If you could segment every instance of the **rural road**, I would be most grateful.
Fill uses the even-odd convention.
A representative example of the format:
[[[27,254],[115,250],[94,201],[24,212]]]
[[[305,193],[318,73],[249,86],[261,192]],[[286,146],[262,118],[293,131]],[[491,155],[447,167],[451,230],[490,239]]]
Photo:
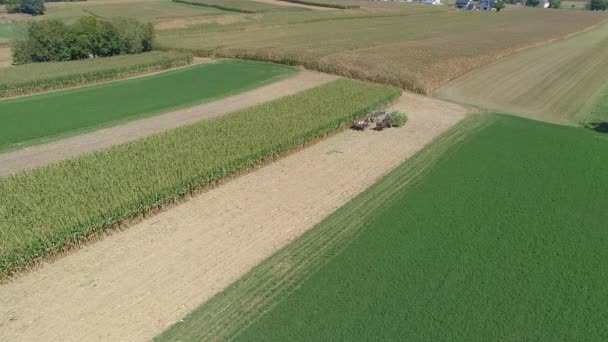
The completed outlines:
[[[0,176],[5,176],[9,174],[42,166],[120,144],[136,140],[174,128],[190,125],[202,120],[223,115],[227,113],[253,106],[322,85],[339,78],[336,76],[308,71],[300,71],[296,76],[227,98],[127,123],[51,142],[46,144],[36,145],[5,153],[0,155]]]
[[[413,94],[404,94],[393,109],[406,111],[410,119],[404,127],[385,130],[360,132],[344,131],[259,169],[232,180],[214,189],[197,195],[178,205],[61,258],[8,283],[0,286],[0,335],[6,341],[83,341],[96,340],[119,341],[140,341],[149,340],[243,275],[253,267],[293,240],[368,187],[455,124],[467,116],[468,110],[461,106]],[[370,151],[371,146],[382,154]]]

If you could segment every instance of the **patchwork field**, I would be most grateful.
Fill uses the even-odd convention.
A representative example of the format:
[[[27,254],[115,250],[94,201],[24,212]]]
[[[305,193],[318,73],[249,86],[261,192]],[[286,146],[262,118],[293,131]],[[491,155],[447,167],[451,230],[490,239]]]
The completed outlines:
[[[257,165],[264,160],[271,159],[291,149],[350,125],[353,119],[363,116],[371,107],[391,103],[401,93],[397,89],[345,80],[339,80],[326,85],[249,109],[206,121],[96,153],[5,178],[0,178],[0,208],[6,213],[12,213],[4,220],[0,221],[0,234],[6,237],[0,247],[0,273],[6,274],[40,257],[74,244],[93,233],[109,227],[123,220],[172,202],[202,186],[211,184],[237,172]],[[187,74],[197,74],[194,69]]]
[[[64,91],[0,101],[0,149],[13,149],[108,126],[152,115],[209,101],[261,86],[296,73],[294,68],[264,63],[237,61],[224,61],[211,64],[194,66],[151,76]]]
[[[13,67],[13,68],[0,70],[0,98],[4,97],[28,94],[48,90],[57,89],[115,79],[187,65],[192,62],[191,54],[154,51],[135,55],[126,55],[66,62],[35,63]],[[8,57],[10,62],[10,51]]]
[[[585,122],[608,122],[608,74],[606,70],[608,59],[608,23],[584,33],[541,47],[528,50],[494,64],[476,70],[459,79],[454,81],[439,89],[433,94],[438,97],[464,103],[472,104],[493,110],[516,114],[540,120],[570,125]]]
[[[608,39],[608,13],[581,9],[545,10],[510,4],[501,12],[455,10],[450,0],[443,7],[393,1],[339,0],[93,0],[47,4],[45,16],[0,14],[0,334],[2,340],[77,341],[89,340],[168,341],[238,340],[242,341],[493,340],[608,341],[608,229],[608,134]],[[71,24],[84,15],[98,17],[97,26],[84,25],[30,36],[26,52],[81,58],[127,51],[141,40],[142,30],[103,24],[104,19],[128,17],[152,24],[156,31],[151,53],[10,67],[9,38],[24,37],[27,22],[52,18]],[[383,108],[400,114],[406,124],[399,128],[357,130],[349,128]]]
[[[605,228],[608,178],[608,140],[605,135],[582,129],[559,126],[508,116],[486,116],[471,119],[403,165],[333,214],[298,240],[258,266],[254,270],[158,337],[158,341],[201,340],[205,338],[247,340],[455,340],[537,339],[603,341],[608,335],[605,323],[608,248],[608,233]]]
[[[200,55],[234,57],[303,65],[311,69],[398,86],[409,90],[426,93],[472,70],[528,47],[584,29],[605,19],[606,14],[581,11],[546,11],[524,10],[502,12],[498,15],[469,11],[458,11],[446,7],[402,4],[397,8],[380,8],[339,11],[312,11],[293,13],[267,13],[256,16],[244,17],[241,21],[226,25],[204,24],[181,29],[159,31],[158,42],[163,49],[187,49]],[[481,27],[485,28],[483,34],[471,34]]]
[[[359,132],[349,130],[335,134],[287,156],[207,191],[196,194],[183,203],[118,232],[27,274],[0,288],[0,335],[9,339],[37,339],[59,341],[79,341],[99,337],[110,340],[149,341],[160,332],[230,284],[273,253],[295,239],[342,205],[365,189],[466,116],[467,108],[429,98],[406,93],[390,109],[408,112],[408,123],[403,127],[377,132],[373,131]],[[383,153],[361,153],[370,150],[370,145]]]
[[[272,101],[326,84],[337,79],[337,76],[307,71],[300,71],[297,75],[260,87],[221,99],[137,120],[106,128],[61,139],[47,143],[7,152],[0,154],[0,177],[38,168],[61,161],[109,148],[113,146],[131,142],[173,129],[188,126],[201,121]]]

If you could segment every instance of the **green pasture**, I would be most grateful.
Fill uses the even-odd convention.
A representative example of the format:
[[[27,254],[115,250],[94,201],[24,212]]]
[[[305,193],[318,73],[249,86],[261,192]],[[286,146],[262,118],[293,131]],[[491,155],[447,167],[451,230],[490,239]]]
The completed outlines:
[[[584,129],[560,126],[508,116],[484,116],[470,119],[411,159],[300,238],[258,266],[251,272],[158,337],[158,341],[194,341],[208,338],[247,341],[392,341],[606,341],[608,337],[608,228],[608,191],[608,136]]]
[[[179,108],[206,102],[257,87],[296,73],[296,69],[289,67],[263,63],[239,61],[223,61],[217,63],[195,66],[146,77],[116,82],[95,86],[0,101],[0,149],[14,148],[115,124]]]

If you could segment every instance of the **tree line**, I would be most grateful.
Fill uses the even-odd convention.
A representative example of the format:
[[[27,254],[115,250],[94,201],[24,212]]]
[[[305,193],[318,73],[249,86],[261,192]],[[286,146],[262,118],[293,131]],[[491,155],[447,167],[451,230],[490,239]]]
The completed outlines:
[[[88,1],[86,0],[0,0],[0,5],[4,4],[8,13],[21,13],[30,14],[34,16],[38,15],[42,15],[45,13],[46,9],[44,5],[45,2],[71,2]]]
[[[6,9],[8,13],[23,13],[30,14],[35,16],[44,14],[46,10],[44,4],[44,0],[0,0],[0,4],[6,4]]]
[[[152,50],[152,46],[154,38],[154,27],[150,24],[143,24],[132,18],[115,18],[111,20],[102,20],[92,16],[81,17],[75,24],[68,25],[58,20],[51,20],[33,21],[27,24],[23,37],[14,39],[12,43],[13,57],[13,64],[24,64],[36,62],[52,62],[86,59],[92,57],[104,57],[125,54],[135,54]]]

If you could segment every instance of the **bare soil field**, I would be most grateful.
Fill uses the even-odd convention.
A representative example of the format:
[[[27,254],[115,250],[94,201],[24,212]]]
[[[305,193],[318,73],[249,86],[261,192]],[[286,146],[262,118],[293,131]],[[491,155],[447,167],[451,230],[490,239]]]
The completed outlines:
[[[0,68],[7,67],[11,66],[12,61],[11,50],[9,47],[0,47]]]
[[[189,125],[198,121],[218,116],[234,111],[266,102],[285,96],[294,94],[323,84],[336,79],[336,76],[307,71],[301,71],[297,76],[224,99],[139,120],[128,123],[91,132],[40,145],[35,145],[0,155],[0,177],[13,173],[42,166],[115,145],[132,141],[170,129]],[[206,62],[203,58],[200,62]]]
[[[358,194],[442,133],[467,116],[468,109],[457,105],[405,93],[393,109],[407,111],[410,121],[403,127],[377,132],[343,132],[193,198],[100,241],[55,261],[0,287],[0,335],[9,340],[123,340],[134,341],[149,340],[215,294]],[[383,152],[374,154],[370,148]]]
[[[570,125],[589,120],[608,120],[608,115],[604,113],[602,117],[594,117],[592,108],[608,87],[608,74],[605,67],[608,62],[608,22],[596,28],[541,47],[530,49],[494,64],[480,68],[446,85],[435,92],[435,96],[453,101],[475,105],[496,111],[515,114],[539,120]]]

